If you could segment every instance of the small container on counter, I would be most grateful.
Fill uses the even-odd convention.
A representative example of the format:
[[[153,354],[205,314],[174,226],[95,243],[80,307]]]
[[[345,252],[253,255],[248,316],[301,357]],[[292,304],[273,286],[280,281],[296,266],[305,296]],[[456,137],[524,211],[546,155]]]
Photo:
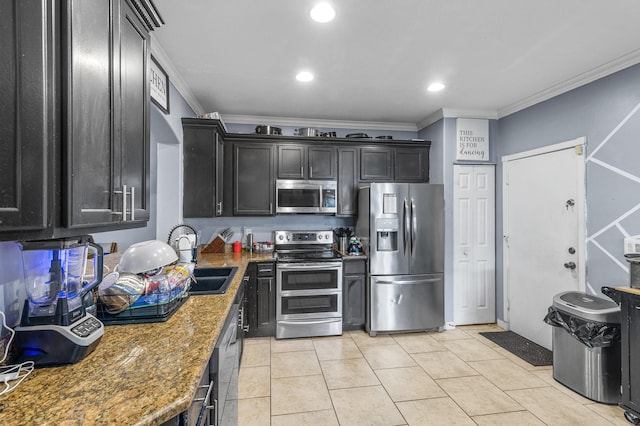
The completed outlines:
[[[242,249],[242,246],[240,241],[235,241],[232,246],[232,249],[234,253],[241,253]]]
[[[269,241],[265,242],[254,242],[252,248],[253,246],[253,252],[256,253],[262,254],[263,253],[270,253],[274,251],[274,246],[273,242]]]

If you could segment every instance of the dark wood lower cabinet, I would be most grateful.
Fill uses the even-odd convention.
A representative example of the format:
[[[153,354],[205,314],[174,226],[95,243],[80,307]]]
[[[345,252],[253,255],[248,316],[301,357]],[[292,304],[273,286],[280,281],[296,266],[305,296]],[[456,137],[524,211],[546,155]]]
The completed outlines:
[[[248,285],[246,295],[247,304],[248,330],[246,330],[246,337],[256,337],[275,336],[276,328],[276,298],[275,275],[275,262],[262,262],[260,263],[251,263],[248,268],[249,274]]]
[[[343,331],[358,330],[364,329],[366,317],[365,310],[366,269],[366,260],[362,259],[344,260],[343,265]]]

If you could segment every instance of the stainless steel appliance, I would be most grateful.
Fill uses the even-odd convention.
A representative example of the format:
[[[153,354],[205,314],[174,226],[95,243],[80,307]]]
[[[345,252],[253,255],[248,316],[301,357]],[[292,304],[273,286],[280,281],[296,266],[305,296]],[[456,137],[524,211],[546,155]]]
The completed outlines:
[[[391,332],[424,330],[444,327],[444,204],[443,185],[396,183],[373,183],[359,190],[359,210],[356,233],[362,240],[364,251],[368,256],[369,274],[366,305],[367,314],[366,329],[373,337],[379,332]]]
[[[318,213],[335,214],[337,211],[337,181],[292,180],[276,180],[276,213]]]
[[[275,231],[276,273],[276,339],[288,338],[336,335],[342,334],[342,260],[333,250],[333,231]]]
[[[104,333],[104,326],[97,318],[86,312],[82,297],[102,281],[102,247],[93,243],[91,236],[83,236],[76,238],[21,242],[27,298],[23,310],[20,325],[15,328],[20,361],[33,361],[37,365],[58,365],[75,363],[94,350]],[[92,253],[93,269],[91,280],[87,282],[87,258]]]

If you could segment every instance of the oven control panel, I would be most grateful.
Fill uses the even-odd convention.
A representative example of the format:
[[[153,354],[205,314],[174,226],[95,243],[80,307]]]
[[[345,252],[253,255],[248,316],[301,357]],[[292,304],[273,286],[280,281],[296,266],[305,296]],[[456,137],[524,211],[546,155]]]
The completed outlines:
[[[275,231],[274,233],[276,245],[283,244],[326,244],[333,243],[333,233],[330,229],[329,231]]]

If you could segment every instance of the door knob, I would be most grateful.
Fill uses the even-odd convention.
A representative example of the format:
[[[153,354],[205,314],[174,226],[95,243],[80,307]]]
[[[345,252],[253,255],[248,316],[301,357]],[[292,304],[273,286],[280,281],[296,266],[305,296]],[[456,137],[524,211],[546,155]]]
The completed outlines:
[[[567,210],[570,208],[568,207],[573,207],[575,205],[575,201],[574,199],[570,199],[566,201],[566,205],[565,205]]]
[[[574,270],[575,269],[577,265],[573,262],[568,262],[564,264],[564,267],[568,269]]]
[[[576,252],[575,248],[574,247],[570,247],[568,250],[569,253],[571,254],[575,254]]]
[[[463,253],[465,256],[468,256],[468,251],[466,250],[464,250]]]

